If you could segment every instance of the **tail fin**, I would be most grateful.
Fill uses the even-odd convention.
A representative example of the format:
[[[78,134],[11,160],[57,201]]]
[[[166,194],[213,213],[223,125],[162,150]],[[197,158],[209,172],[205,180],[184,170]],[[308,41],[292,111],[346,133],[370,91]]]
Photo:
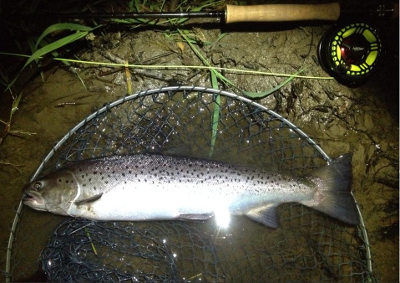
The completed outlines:
[[[354,198],[351,192],[352,169],[351,164],[351,154],[346,154],[334,160],[328,165],[313,172],[309,178],[317,189],[313,200],[301,202],[303,204],[313,208],[341,221],[355,225],[359,223],[359,218]]]

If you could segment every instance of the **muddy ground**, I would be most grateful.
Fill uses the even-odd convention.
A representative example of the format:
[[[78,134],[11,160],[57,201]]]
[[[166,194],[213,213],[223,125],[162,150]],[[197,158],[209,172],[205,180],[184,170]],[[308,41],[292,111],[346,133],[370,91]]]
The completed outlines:
[[[361,87],[351,88],[341,85],[336,80],[295,79],[278,91],[257,101],[279,113],[302,129],[319,143],[329,156],[334,157],[347,152],[353,153],[353,190],[362,212],[370,240],[375,274],[380,282],[398,282],[398,113],[398,57],[388,54],[383,68]],[[44,82],[39,75],[27,85],[19,108],[14,117],[12,128],[36,133],[30,136],[19,137],[7,135],[1,145],[0,160],[14,165],[0,165],[0,179],[2,184],[0,194],[0,225],[2,249],[0,264],[4,266],[6,242],[16,207],[21,197],[21,189],[56,142],[72,127],[96,109],[103,105],[125,95],[127,91],[125,69],[76,65],[73,70],[84,80],[85,87],[72,70],[57,64],[44,72]],[[328,76],[322,69],[317,60],[317,44],[329,25],[258,27],[255,31],[249,24],[239,30],[235,27],[221,29],[219,25],[194,27],[191,31],[193,38],[197,38],[199,49],[213,65],[222,67],[259,70],[281,73],[293,73],[303,67],[305,74],[315,76]],[[86,41],[84,48],[78,51],[77,57],[83,60],[110,62],[125,60],[137,64],[203,65],[201,61],[176,32],[143,28],[135,31],[117,30],[108,32],[104,35],[97,33]],[[131,69],[133,92],[175,84],[211,86],[209,72],[205,70],[149,70]],[[284,79],[280,77],[253,75],[238,75],[225,72],[225,76],[242,90],[260,92],[273,88]],[[3,106],[1,115],[4,120],[9,109]],[[226,35],[219,39],[222,31]]]

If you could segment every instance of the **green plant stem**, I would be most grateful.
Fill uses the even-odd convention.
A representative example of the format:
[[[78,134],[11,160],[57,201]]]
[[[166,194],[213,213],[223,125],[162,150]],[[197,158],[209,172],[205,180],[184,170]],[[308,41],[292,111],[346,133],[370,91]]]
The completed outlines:
[[[217,69],[213,67],[203,55],[190,41],[188,37],[186,36],[184,32],[179,29],[177,29],[180,34],[185,40],[189,45],[193,51],[200,59],[203,63],[205,65],[208,67],[209,67],[210,71],[214,73],[217,78],[218,78],[225,83],[229,85],[234,86],[234,84],[224,76],[216,70]]]
[[[218,127],[220,114],[220,105],[221,99],[219,94],[213,97],[215,97],[215,101],[213,104],[214,107],[212,119],[212,131],[210,147],[209,157],[212,157],[214,150],[216,139],[218,131]],[[216,89],[218,89],[218,83],[217,78],[214,72],[211,72],[211,77],[212,87]]]
[[[81,60],[56,57],[53,60],[57,61],[75,63],[90,65],[106,66],[111,67],[127,67],[141,69],[208,69],[206,70],[214,69],[219,71],[223,71],[231,73],[242,74],[259,75],[281,77],[290,77],[306,79],[329,80],[333,80],[333,77],[324,77],[316,76],[300,75],[280,73],[259,71],[230,68],[212,66],[190,65],[154,65],[132,64],[126,64],[128,65],[118,63],[100,62]],[[0,55],[5,55],[25,57],[30,57],[29,55],[23,54],[3,52],[0,52]]]
[[[267,91],[259,93],[243,91],[244,94],[249,97],[254,99],[255,98],[262,98],[266,97],[270,95],[284,86],[294,79],[296,75],[302,72],[304,70],[300,70],[298,71],[290,77],[285,80],[273,88]]]

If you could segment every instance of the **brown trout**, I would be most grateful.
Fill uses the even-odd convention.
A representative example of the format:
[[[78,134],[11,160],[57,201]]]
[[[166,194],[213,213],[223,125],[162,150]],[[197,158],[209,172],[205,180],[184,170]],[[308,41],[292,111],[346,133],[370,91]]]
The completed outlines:
[[[37,210],[47,211],[58,214],[97,220],[125,220],[129,221],[186,219],[193,220],[204,220],[215,216],[220,222],[232,215],[244,215],[269,227],[277,228],[279,224],[276,209],[282,203],[295,202],[305,205],[346,223],[357,225],[359,220],[355,202],[350,191],[351,183],[351,155],[344,155],[334,160],[328,165],[318,169],[308,176],[297,178],[261,169],[247,168],[214,161],[156,154],[138,154],[127,156],[114,156],[77,162],[50,174],[29,184],[25,190],[24,203]]]

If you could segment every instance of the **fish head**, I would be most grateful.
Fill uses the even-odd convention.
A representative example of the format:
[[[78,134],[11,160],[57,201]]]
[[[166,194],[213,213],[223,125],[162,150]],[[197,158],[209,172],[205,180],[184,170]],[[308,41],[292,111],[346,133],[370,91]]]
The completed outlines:
[[[73,173],[69,171],[59,171],[50,174],[44,177],[34,181],[26,185],[24,191],[25,195],[23,200],[24,204],[36,210],[45,211],[63,215],[68,215],[68,210],[79,192],[79,186],[74,177]]]

